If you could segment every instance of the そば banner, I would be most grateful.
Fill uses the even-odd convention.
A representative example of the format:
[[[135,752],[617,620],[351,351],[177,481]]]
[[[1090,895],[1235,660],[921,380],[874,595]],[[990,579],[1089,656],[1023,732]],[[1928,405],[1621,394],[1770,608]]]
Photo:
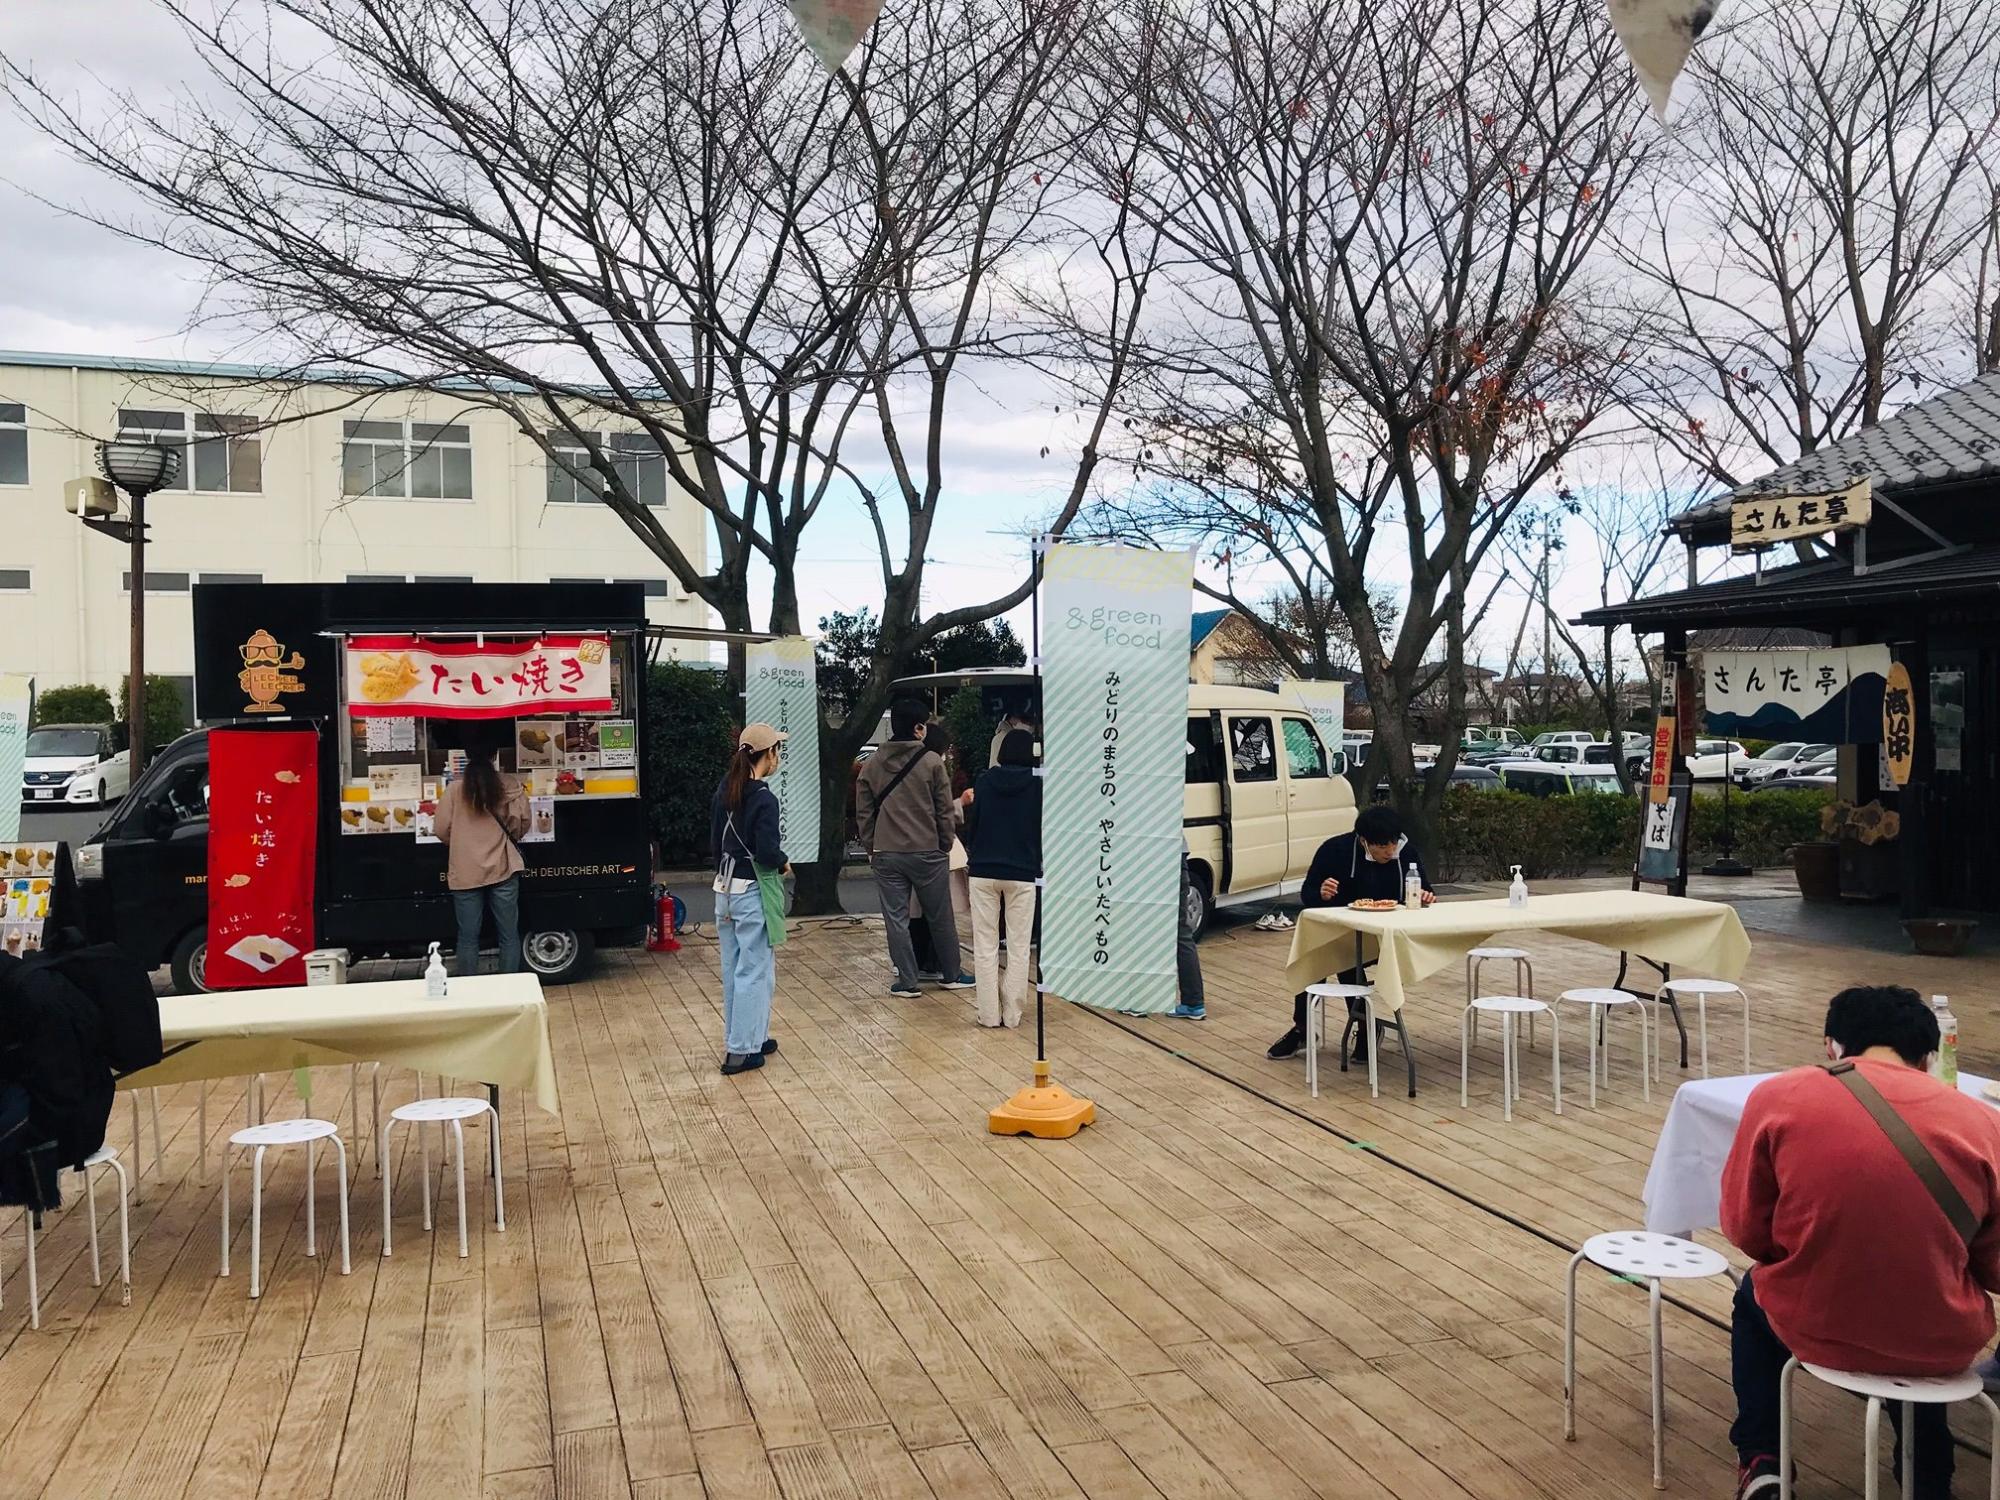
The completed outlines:
[[[204,983],[219,989],[305,984],[304,953],[315,945],[314,886],[317,818],[317,735],[310,731],[217,730],[209,734],[208,939]]]
[[[1069,1001],[1105,1008],[1161,1012],[1177,1004],[1175,949],[1179,912],[1187,721],[1187,673],[1193,553],[1059,544],[1047,553],[1044,579],[1045,625],[1041,647],[1044,759],[1041,981],[1045,990]]]
[[[613,711],[609,641],[604,635],[550,636],[530,641],[446,641],[394,636],[355,636],[346,641],[345,672],[348,711],[353,715],[471,719],[504,718],[551,712],[606,713]]]
[[[745,660],[745,723],[766,723],[787,736],[777,769],[768,782],[778,800],[781,814],[781,844],[789,857],[802,863],[819,859],[820,780],[819,723],[815,656],[811,642],[801,636],[748,645]]]

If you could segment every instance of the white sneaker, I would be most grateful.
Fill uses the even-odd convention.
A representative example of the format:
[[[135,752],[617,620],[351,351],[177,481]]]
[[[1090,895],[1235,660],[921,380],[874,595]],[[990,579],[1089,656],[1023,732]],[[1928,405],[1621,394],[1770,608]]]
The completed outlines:
[[[1276,930],[1278,919],[1275,913],[1266,913],[1258,918],[1254,924],[1255,930],[1264,931]]]

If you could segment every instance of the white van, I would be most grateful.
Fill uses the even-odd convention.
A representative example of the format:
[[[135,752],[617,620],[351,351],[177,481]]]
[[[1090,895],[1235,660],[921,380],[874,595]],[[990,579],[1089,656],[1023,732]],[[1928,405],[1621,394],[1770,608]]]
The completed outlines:
[[[1214,908],[1271,900],[1296,893],[1321,842],[1352,829],[1357,811],[1343,747],[1325,745],[1305,709],[1282,694],[1249,688],[1189,684],[1184,827],[1189,849],[1188,919],[1198,934]],[[1035,675],[1017,668],[980,668],[900,679],[895,690],[928,696],[939,709],[954,692],[969,686],[981,690],[992,712],[1003,702],[1031,701],[1039,690]]]

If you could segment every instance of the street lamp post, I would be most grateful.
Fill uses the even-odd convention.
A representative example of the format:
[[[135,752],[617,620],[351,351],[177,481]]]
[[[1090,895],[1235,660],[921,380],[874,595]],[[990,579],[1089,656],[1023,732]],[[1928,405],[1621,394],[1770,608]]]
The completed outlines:
[[[144,502],[150,493],[173,483],[180,473],[180,449],[149,441],[116,440],[97,444],[97,460],[101,473],[129,497],[130,516],[126,520],[86,518],[86,524],[128,543],[130,550],[130,658],[127,698],[127,718],[131,777],[135,783],[146,762],[144,637],[145,582],[144,561],[145,533]]]

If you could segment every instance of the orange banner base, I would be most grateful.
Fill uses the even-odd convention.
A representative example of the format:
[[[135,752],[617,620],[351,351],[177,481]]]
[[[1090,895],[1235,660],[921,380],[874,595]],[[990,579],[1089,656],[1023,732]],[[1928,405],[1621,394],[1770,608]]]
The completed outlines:
[[[1095,1104],[1073,1094],[1051,1080],[1047,1061],[1035,1063],[1035,1081],[989,1114],[989,1131],[996,1134],[1033,1136],[1038,1138],[1059,1139],[1074,1136],[1083,1126],[1095,1122]]]

